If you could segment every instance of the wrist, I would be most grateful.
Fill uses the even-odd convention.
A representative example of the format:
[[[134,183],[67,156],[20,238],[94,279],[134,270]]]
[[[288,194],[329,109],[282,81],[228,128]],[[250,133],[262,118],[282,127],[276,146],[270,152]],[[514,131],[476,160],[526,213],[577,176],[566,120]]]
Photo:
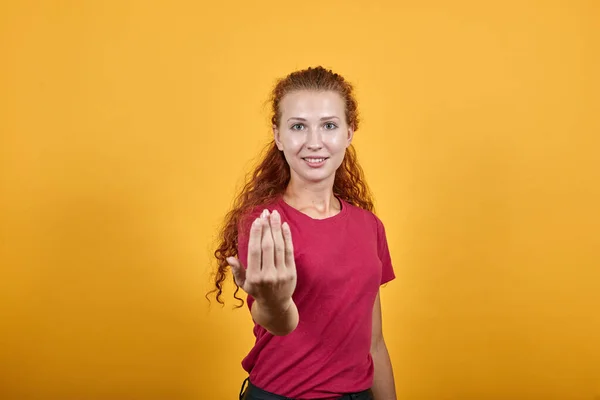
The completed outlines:
[[[294,303],[292,297],[291,297],[283,301],[280,300],[276,301],[270,301],[262,299],[255,299],[256,302],[262,310],[272,315],[280,315],[284,313],[289,310]]]

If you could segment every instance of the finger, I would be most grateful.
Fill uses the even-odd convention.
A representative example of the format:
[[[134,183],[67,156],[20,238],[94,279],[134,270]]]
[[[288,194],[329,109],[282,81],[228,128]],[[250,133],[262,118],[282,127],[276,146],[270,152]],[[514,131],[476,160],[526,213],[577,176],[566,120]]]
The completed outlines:
[[[285,264],[287,268],[295,269],[294,247],[293,246],[291,230],[288,223],[284,222],[282,225],[282,232],[285,245]]]
[[[232,273],[234,277],[235,282],[239,287],[243,287],[246,279],[246,272],[239,261],[239,260],[234,257],[227,257],[227,261],[231,267]]]
[[[280,268],[285,267],[285,245],[282,233],[281,224],[281,217],[279,213],[275,210],[271,213],[270,224],[274,245],[274,264],[275,268]]]
[[[250,230],[248,246],[247,274],[254,274],[260,271],[261,267],[261,263],[262,251],[261,246],[262,228],[262,224],[261,219],[257,218],[253,223]]]
[[[274,247],[273,238],[269,221],[269,213],[266,209],[261,216],[262,232],[261,249],[262,247],[262,271],[270,271],[274,269]]]

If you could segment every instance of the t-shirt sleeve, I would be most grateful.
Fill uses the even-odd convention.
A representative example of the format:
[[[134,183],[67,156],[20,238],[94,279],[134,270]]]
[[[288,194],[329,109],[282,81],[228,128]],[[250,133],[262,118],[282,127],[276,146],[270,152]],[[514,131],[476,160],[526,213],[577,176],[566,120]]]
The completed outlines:
[[[375,216],[377,224],[377,236],[378,256],[382,263],[382,270],[381,285],[382,285],[394,279],[395,279],[395,275],[388,246],[385,228],[381,220]]]

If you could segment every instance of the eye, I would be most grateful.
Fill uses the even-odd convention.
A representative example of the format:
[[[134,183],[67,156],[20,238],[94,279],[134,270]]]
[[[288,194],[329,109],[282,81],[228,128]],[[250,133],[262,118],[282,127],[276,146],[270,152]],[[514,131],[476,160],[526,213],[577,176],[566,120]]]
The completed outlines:
[[[329,122],[324,125],[325,127],[325,129],[330,130],[337,128],[337,125],[336,124],[332,122]]]
[[[293,130],[302,130],[304,129],[304,125],[300,123],[298,123],[291,126],[292,131]]]

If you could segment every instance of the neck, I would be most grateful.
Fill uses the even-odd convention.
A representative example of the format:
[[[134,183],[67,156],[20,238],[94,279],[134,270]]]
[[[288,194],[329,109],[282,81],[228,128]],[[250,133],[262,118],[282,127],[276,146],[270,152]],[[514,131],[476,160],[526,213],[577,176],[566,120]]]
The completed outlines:
[[[335,197],[333,191],[333,186],[324,182],[313,184],[300,183],[296,182],[292,179],[289,184],[283,196],[284,201],[295,208],[309,215],[314,218],[328,218],[340,212],[341,208],[341,204]]]

